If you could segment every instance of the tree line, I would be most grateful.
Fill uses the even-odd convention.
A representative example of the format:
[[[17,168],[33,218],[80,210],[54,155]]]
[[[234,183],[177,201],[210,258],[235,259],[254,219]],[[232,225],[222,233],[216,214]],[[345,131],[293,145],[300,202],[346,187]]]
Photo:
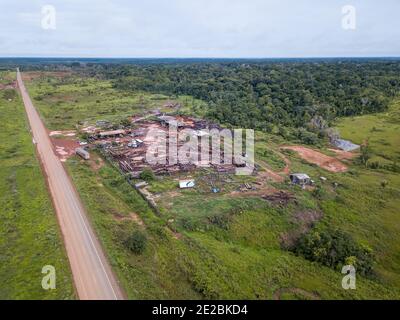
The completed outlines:
[[[385,111],[391,99],[400,91],[400,61],[340,61],[245,63],[234,62],[226,63],[156,64],[142,65],[104,65],[96,70],[105,77],[112,80],[115,88],[122,90],[141,91],[171,95],[189,95],[207,102],[207,117],[228,125],[257,129],[268,132],[275,130],[283,136],[294,136],[311,144],[321,137],[319,129],[312,125],[316,118],[322,118],[329,126],[336,117],[359,115]]]

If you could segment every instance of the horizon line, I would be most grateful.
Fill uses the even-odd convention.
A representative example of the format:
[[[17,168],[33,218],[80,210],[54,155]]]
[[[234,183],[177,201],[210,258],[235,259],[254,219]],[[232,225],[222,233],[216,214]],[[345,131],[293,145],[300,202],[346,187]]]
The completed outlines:
[[[149,60],[153,59],[166,60],[172,59],[183,60],[193,59],[194,60],[206,59],[221,60],[259,60],[282,59],[383,59],[400,59],[400,55],[394,56],[389,55],[387,56],[303,56],[305,57],[298,56],[290,57],[286,56],[278,57],[216,57],[195,57],[197,56],[189,57],[107,57],[95,56],[91,57],[79,56],[0,56],[0,59],[123,59],[128,60],[132,59],[139,60]]]

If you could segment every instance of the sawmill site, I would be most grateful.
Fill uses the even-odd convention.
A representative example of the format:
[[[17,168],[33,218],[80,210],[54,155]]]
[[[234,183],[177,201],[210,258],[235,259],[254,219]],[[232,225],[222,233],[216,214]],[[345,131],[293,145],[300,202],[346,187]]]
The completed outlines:
[[[102,131],[97,128],[93,128],[89,137],[88,136],[89,147],[96,147],[104,156],[117,165],[126,174],[133,178],[138,178],[144,169],[151,169],[155,175],[169,174],[192,171],[199,167],[213,168],[216,172],[223,173],[235,173],[235,169],[244,164],[226,163],[214,164],[209,160],[196,163],[181,163],[168,157],[169,145],[171,137],[176,140],[178,149],[187,141],[179,136],[184,129],[191,129],[198,138],[209,135],[209,130],[216,129],[221,129],[217,124],[211,123],[206,120],[183,116],[175,116],[159,115],[148,118],[131,119],[132,125],[114,130]],[[164,151],[158,151],[157,156],[158,158],[166,157],[165,163],[153,163],[146,161],[146,155],[150,146],[160,142],[159,137],[164,136],[166,148]],[[220,150],[220,159],[224,158],[224,149]],[[168,130],[171,125],[176,126],[176,131]],[[208,145],[210,156],[212,152],[211,145]],[[99,123],[104,126],[107,123]],[[161,154],[163,152],[168,154]]]

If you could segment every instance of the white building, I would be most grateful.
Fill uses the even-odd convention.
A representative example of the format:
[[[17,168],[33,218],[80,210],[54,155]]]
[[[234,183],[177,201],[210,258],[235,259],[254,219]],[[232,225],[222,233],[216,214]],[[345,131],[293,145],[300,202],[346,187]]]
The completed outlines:
[[[179,187],[182,189],[191,188],[195,187],[195,181],[193,180],[183,180],[179,181]]]

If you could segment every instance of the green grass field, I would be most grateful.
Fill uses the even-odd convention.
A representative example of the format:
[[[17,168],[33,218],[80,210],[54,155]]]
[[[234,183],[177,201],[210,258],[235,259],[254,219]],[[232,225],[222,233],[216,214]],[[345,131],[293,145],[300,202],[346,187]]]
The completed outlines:
[[[0,135],[0,222],[0,299],[71,299],[75,297],[69,265],[63,246],[55,214],[35,152],[25,115],[24,107],[18,95],[11,101],[4,99],[4,92],[0,89],[0,113],[2,128]],[[56,290],[43,290],[41,284],[43,275],[41,271],[45,265],[53,265],[56,269]],[[16,73],[0,73],[0,77],[14,79]]]
[[[400,275],[399,234],[400,181],[399,174],[387,171],[367,169],[354,162],[347,173],[334,174],[302,160],[294,153],[284,152],[291,164],[290,172],[307,172],[320,188],[320,194],[289,185],[287,181],[282,183],[270,182],[269,186],[290,192],[296,199],[285,205],[277,205],[253,196],[234,197],[230,192],[236,189],[235,182],[222,183],[223,191],[219,194],[211,194],[211,185],[200,179],[207,173],[199,172],[191,174],[199,182],[196,189],[180,191],[177,186],[177,179],[186,175],[159,178],[150,184],[149,190],[155,195],[161,214],[155,214],[136,191],[131,188],[121,175],[107,163],[100,170],[90,162],[85,162],[73,156],[67,163],[68,169],[88,211],[90,217],[111,262],[129,297],[133,299],[181,298],[250,299],[377,299],[400,298]],[[79,120],[111,119],[144,112],[135,104],[141,93],[116,92],[105,82],[92,79],[77,79],[73,75],[72,80],[84,84],[79,86],[67,79],[64,85],[47,84],[44,79],[32,81],[28,86],[33,97],[43,96],[35,102],[50,129],[72,129]],[[340,271],[305,259],[281,248],[281,236],[295,232],[301,227],[296,218],[297,213],[323,211],[323,218],[314,226],[318,230],[336,227],[349,233],[358,243],[372,248],[375,255],[375,274],[372,278],[357,277],[357,290],[344,290],[341,286],[342,275]],[[257,133],[256,157],[278,172],[286,165],[279,155],[279,146],[289,142],[275,136]],[[397,124],[393,116],[369,115],[369,117],[381,119],[380,129],[390,128],[392,137],[390,144],[371,144],[375,154],[393,158],[397,153],[395,134]],[[131,253],[125,242],[134,231],[141,231],[147,238],[147,247],[142,254]],[[353,137],[354,125],[350,119],[345,119],[337,123],[343,137],[359,143],[366,137],[356,130]],[[144,109],[148,110],[160,104],[147,95],[148,102]],[[328,180],[324,184],[318,179],[324,175]],[[384,179],[388,182],[384,189],[381,184]],[[355,119],[362,124],[365,120],[361,117]],[[398,113],[393,106],[390,112]],[[335,181],[339,187],[332,187]]]
[[[396,99],[392,103],[387,113],[359,116],[342,119],[337,125],[340,132],[344,139],[350,139],[356,143],[361,144],[367,140],[375,156],[392,161],[400,161],[400,99]]]
[[[46,73],[45,77],[38,77],[31,81],[27,81],[26,84],[35,105],[38,109],[48,129],[54,130],[73,129],[79,123],[88,123],[93,124],[98,120],[118,121],[132,115],[142,115],[151,110],[158,109],[162,112],[166,112],[177,111],[162,107],[166,102],[172,100],[179,102],[183,106],[180,112],[184,112],[191,109],[195,106],[200,110],[202,103],[190,97],[183,96],[177,97],[169,97],[160,94],[156,94],[123,92],[113,89],[110,81],[102,80],[91,78],[84,79],[74,75],[66,74],[60,78],[51,73]]]

